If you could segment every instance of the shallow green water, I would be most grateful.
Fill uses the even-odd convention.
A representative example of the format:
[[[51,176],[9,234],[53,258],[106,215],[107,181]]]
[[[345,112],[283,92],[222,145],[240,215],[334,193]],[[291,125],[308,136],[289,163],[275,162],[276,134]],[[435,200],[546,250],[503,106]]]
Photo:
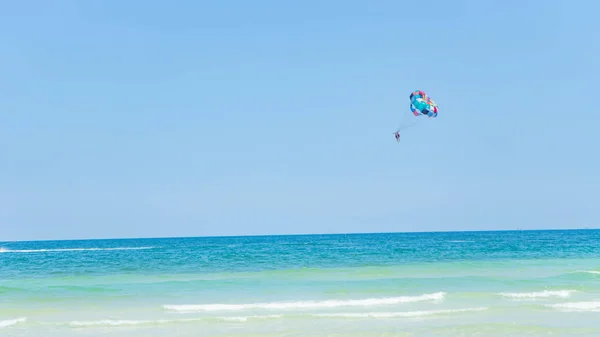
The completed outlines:
[[[600,231],[582,230],[578,231],[529,231],[289,236],[62,241],[0,243],[0,335],[19,336],[388,336],[599,336],[600,329]]]

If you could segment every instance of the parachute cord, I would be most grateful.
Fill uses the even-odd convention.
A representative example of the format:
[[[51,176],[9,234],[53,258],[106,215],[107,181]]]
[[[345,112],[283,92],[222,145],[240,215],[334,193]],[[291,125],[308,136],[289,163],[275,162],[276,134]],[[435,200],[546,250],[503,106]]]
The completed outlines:
[[[397,131],[399,131],[407,129],[412,127],[416,125],[420,122],[422,116],[414,116],[412,112],[412,111],[409,110],[409,112],[404,114],[403,115],[401,120],[398,126]],[[409,119],[410,117],[410,120],[406,120]]]

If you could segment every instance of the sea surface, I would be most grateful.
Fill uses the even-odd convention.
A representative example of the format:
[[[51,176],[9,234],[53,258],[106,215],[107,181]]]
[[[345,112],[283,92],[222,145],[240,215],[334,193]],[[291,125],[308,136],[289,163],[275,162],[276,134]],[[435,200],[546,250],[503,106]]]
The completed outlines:
[[[517,231],[232,237],[19,242],[0,242],[0,336],[68,337],[73,336],[345,336],[600,336],[600,230],[573,230],[569,231]]]

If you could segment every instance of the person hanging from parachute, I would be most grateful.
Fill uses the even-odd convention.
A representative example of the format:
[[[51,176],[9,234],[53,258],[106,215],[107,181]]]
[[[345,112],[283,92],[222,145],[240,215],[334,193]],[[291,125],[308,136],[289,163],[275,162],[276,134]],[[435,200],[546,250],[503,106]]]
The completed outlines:
[[[424,91],[420,90],[416,90],[411,93],[409,97],[410,101],[410,109],[413,115],[417,117],[424,115],[430,118],[435,118],[438,114],[438,106]],[[397,142],[401,141],[400,140],[400,130],[397,130],[394,134]]]

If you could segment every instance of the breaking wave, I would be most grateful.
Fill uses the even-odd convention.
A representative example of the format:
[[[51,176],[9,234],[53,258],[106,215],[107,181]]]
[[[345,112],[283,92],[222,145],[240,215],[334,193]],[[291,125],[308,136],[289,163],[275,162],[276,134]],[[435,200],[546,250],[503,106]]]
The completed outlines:
[[[445,296],[445,292],[439,292],[435,293],[414,296],[407,296],[380,298],[376,298],[349,300],[334,300],[312,301],[277,302],[238,304],[209,304],[187,305],[165,305],[164,308],[168,310],[179,312],[219,311],[227,311],[253,309],[311,309],[326,308],[349,307],[360,307],[388,305],[426,301],[437,301],[442,300]]]

